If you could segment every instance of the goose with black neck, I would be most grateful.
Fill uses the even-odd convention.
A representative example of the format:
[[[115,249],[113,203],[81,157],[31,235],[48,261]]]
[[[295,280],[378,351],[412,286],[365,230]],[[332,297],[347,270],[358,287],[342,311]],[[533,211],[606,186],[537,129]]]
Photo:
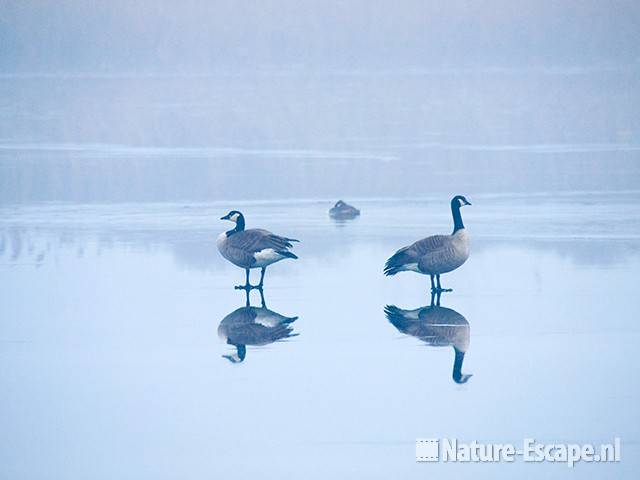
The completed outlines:
[[[465,263],[469,256],[469,239],[462,218],[460,210],[463,206],[472,205],[463,195],[456,195],[451,201],[451,209],[453,220],[453,232],[449,235],[435,235],[424,238],[399,250],[387,260],[384,270],[384,275],[391,276],[403,271],[411,271],[430,276],[432,292],[446,292],[452,290],[442,288],[440,275],[455,270]]]
[[[299,258],[289,250],[292,246],[292,242],[299,242],[296,239],[280,236],[263,229],[245,229],[245,219],[243,214],[237,210],[233,210],[220,219],[234,222],[236,227],[220,234],[217,240],[217,247],[223,257],[235,265],[245,270],[246,278],[245,285],[239,285],[234,288],[248,290],[255,288],[262,288],[266,269],[270,265],[287,258],[294,259]],[[250,269],[261,268],[261,275],[259,284],[253,287],[250,283]]]

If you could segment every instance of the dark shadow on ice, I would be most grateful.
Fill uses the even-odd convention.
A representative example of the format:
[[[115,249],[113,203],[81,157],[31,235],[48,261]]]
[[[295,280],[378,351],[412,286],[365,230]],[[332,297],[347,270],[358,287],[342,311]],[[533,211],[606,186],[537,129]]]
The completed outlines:
[[[396,329],[402,333],[413,336],[423,341],[429,346],[437,347],[444,346],[452,346],[455,352],[452,377],[455,382],[459,384],[466,383],[472,375],[462,373],[462,364],[469,345],[470,337],[470,326],[464,316],[452,309],[440,306],[440,294],[431,294],[431,305],[409,310],[405,310],[393,305],[387,305],[384,309],[387,319]]]
[[[296,321],[298,317],[286,317],[267,308],[262,289],[259,289],[261,300],[261,307],[250,306],[250,292],[245,290],[246,304],[225,316],[218,326],[218,336],[229,345],[235,346],[237,352],[222,356],[233,363],[240,363],[246,358],[246,346],[263,346],[299,335],[293,332],[292,323]]]

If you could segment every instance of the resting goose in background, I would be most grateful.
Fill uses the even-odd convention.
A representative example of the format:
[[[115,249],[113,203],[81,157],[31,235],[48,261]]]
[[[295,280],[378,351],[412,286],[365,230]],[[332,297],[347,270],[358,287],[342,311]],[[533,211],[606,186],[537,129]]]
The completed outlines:
[[[245,230],[245,219],[241,212],[234,210],[221,218],[221,220],[229,220],[236,224],[235,228],[220,234],[217,240],[217,247],[223,257],[238,267],[245,269],[246,273],[246,282],[244,286],[235,286],[238,289],[262,288],[266,267],[285,258],[297,259],[298,257],[287,249],[292,247],[291,242],[299,242],[295,239],[279,236],[262,229],[253,229]],[[260,283],[256,286],[251,286],[249,281],[250,269],[261,268]]]
[[[402,333],[413,336],[423,341],[430,346],[453,346],[455,354],[452,377],[456,383],[462,384],[468,381],[472,374],[463,374],[461,370],[465,354],[468,349],[470,338],[470,329],[468,321],[460,314],[454,310],[440,306],[440,295],[438,292],[436,304],[432,293],[431,305],[427,307],[422,307],[412,310],[405,310],[392,305],[385,306],[385,313],[388,320],[396,329]]]
[[[454,270],[461,266],[469,258],[469,246],[468,237],[461,218],[460,207],[472,204],[463,196],[457,195],[451,201],[451,208],[454,224],[452,235],[435,235],[417,241],[411,245],[398,250],[392,257],[387,260],[384,270],[385,275],[390,276],[402,271],[412,271],[430,276],[432,292],[452,291],[449,289],[443,289],[440,282],[440,275]],[[438,283],[434,283],[434,277]]]
[[[246,289],[247,297],[246,306],[237,309],[223,318],[218,327],[218,336],[225,342],[236,347],[236,353],[222,356],[233,363],[241,363],[246,358],[246,346],[262,346],[299,335],[293,332],[291,325],[298,317],[286,317],[268,309],[264,301],[262,290],[260,288],[262,307],[251,307],[249,301],[249,291]]]
[[[343,220],[352,219],[360,215],[360,211],[356,208],[352,206],[341,200],[339,200],[329,211],[329,216],[334,219],[339,220]]]

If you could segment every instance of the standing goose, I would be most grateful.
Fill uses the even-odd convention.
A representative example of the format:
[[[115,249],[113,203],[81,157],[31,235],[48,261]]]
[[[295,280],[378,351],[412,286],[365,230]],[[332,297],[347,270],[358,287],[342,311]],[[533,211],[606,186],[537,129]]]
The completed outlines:
[[[392,257],[387,260],[384,270],[385,275],[390,276],[402,271],[412,271],[430,276],[432,292],[452,291],[449,289],[443,289],[440,282],[440,275],[454,270],[461,266],[469,258],[469,246],[468,237],[463,224],[460,209],[463,205],[471,205],[464,196],[458,195],[451,200],[451,208],[454,225],[452,235],[434,235],[417,241],[411,245],[398,250]],[[434,277],[438,284],[434,282]]]
[[[423,341],[430,346],[452,346],[455,352],[452,376],[455,383],[462,384],[467,382],[472,375],[462,373],[462,366],[465,354],[468,349],[470,338],[470,329],[468,321],[459,313],[454,310],[440,306],[440,295],[438,292],[436,304],[432,294],[431,305],[427,307],[422,307],[412,310],[405,310],[392,305],[387,305],[384,310],[388,320],[396,329],[402,333],[413,336]]]
[[[266,267],[285,258],[298,259],[296,255],[287,250],[292,247],[291,242],[298,242],[299,240],[276,235],[264,229],[251,229],[245,230],[245,219],[241,212],[234,210],[221,218],[221,220],[229,220],[236,224],[235,228],[220,234],[217,240],[217,247],[223,257],[235,265],[246,270],[246,281],[244,286],[237,286],[234,288],[241,289],[262,288]],[[260,283],[256,286],[251,286],[249,281],[250,269],[261,268]]]

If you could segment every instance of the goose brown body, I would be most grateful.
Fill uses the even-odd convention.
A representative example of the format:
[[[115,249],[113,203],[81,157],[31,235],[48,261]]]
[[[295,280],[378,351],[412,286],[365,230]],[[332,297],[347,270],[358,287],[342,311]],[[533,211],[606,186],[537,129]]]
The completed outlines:
[[[385,275],[394,275],[403,271],[410,271],[433,276],[453,271],[463,265],[469,257],[469,239],[460,214],[460,207],[471,204],[462,196],[455,196],[451,202],[452,215],[454,220],[454,229],[451,235],[436,235],[427,237],[417,241],[412,244],[397,251],[386,263],[384,271]]]

